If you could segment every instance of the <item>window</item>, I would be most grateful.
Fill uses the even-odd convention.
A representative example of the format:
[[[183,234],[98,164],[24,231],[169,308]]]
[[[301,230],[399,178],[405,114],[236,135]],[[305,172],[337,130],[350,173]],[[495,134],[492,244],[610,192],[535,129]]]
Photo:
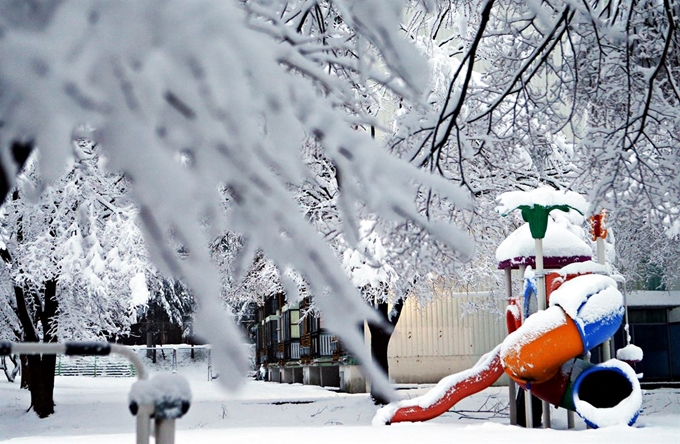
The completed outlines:
[[[293,339],[300,339],[300,327],[299,322],[300,318],[299,314],[299,310],[287,310],[282,314],[283,322],[283,340],[286,341]]]
[[[644,356],[642,361],[634,364],[635,371],[643,374],[642,382],[680,380],[680,340],[680,323],[669,323],[669,310],[665,308],[637,308],[628,310],[628,317],[630,328],[631,342],[643,350]],[[625,334],[622,326],[615,336],[615,345],[617,349],[626,345]]]
[[[667,309],[655,309],[651,308],[649,309],[629,309],[628,314],[628,319],[630,324],[663,324],[667,323]]]
[[[290,316],[290,337],[293,339],[300,339],[300,327],[299,323],[300,319],[300,315],[299,310],[289,310]]]

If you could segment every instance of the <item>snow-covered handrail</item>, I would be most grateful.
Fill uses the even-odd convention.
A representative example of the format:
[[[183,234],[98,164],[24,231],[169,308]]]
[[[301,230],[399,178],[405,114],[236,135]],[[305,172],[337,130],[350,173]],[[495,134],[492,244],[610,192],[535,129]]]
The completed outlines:
[[[23,355],[46,354],[60,354],[74,356],[106,356],[113,353],[121,355],[128,359],[135,367],[139,380],[133,384],[129,397],[129,408],[131,412],[137,419],[136,430],[137,444],[148,444],[151,434],[151,419],[154,418],[156,444],[175,444],[175,420],[182,417],[190,408],[191,392],[188,383],[184,377],[177,375],[158,375],[150,381],[143,363],[132,347],[102,342],[28,343],[15,343],[7,341],[0,341],[0,356],[16,354]]]

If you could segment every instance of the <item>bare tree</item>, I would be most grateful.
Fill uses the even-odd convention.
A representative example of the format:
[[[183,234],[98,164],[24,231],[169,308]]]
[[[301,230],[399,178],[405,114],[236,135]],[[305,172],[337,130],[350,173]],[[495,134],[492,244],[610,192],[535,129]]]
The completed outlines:
[[[642,206],[663,212],[674,222],[678,191],[677,171],[678,114],[679,88],[677,12],[680,7],[676,1],[596,1],[576,2],[548,1],[539,3],[501,0],[485,0],[478,2],[437,2],[437,13],[457,14],[467,18],[470,31],[438,40],[439,45],[462,41],[465,49],[457,57],[460,61],[459,68],[450,79],[448,92],[436,108],[437,118],[422,120],[428,124],[413,128],[399,143],[409,143],[413,161],[464,183],[476,194],[486,192],[491,181],[503,187],[522,188],[523,176],[548,184],[567,185],[587,192],[594,207],[605,205],[618,212]],[[523,158],[529,160],[522,169],[517,163]]]

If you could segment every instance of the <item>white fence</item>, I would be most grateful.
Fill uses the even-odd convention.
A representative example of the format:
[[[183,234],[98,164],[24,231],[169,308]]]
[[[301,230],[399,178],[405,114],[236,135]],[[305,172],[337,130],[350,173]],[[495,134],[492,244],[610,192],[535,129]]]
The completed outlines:
[[[193,346],[182,344],[151,347],[136,346],[131,347],[149,369],[174,373],[192,370],[206,371],[207,380],[212,380],[216,376],[214,372],[210,347],[206,345],[198,346]],[[125,359],[115,356],[74,356],[58,355],[55,371],[56,376],[124,377],[137,377],[134,367]]]

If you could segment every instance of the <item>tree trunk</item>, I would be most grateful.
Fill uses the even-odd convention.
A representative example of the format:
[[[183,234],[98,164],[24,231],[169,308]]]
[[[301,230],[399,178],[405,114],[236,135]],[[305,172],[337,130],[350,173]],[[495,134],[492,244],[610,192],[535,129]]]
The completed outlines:
[[[373,360],[383,372],[386,377],[389,377],[388,350],[389,343],[392,332],[382,327],[369,322],[369,330],[371,334],[370,347]],[[386,404],[390,401],[380,393],[371,388],[371,396],[375,404]]]
[[[22,358],[22,387],[27,386],[31,393],[31,406],[40,418],[44,418],[54,413],[54,384],[56,361],[56,355],[29,355]],[[37,309],[36,314],[40,319],[43,329],[43,342],[55,342],[56,338],[53,329],[55,327],[58,304],[56,300],[56,280],[50,280],[45,283],[44,294],[44,309],[37,294],[33,294]],[[40,342],[30,315],[27,309],[26,298],[27,294],[22,287],[15,287],[15,292],[18,314],[24,329],[24,339],[28,342]]]
[[[47,417],[53,413],[55,405],[53,396],[55,375],[56,355],[30,355],[28,358],[28,367],[30,374],[30,384],[29,388],[31,395],[31,404],[36,414],[41,418]]]
[[[28,355],[21,355],[20,357],[21,373],[20,388],[25,389],[30,389],[30,373],[28,369]]]
[[[57,341],[54,333],[56,328],[58,305],[56,296],[57,278],[47,280],[44,284],[42,301],[36,290],[26,290],[18,284],[14,286],[16,306],[16,312],[23,330],[23,341],[28,342],[40,342],[40,338],[36,329],[37,317],[42,325],[43,329],[42,340],[46,343]],[[28,388],[31,393],[31,405],[38,416],[44,418],[54,413],[54,384],[56,361],[56,355],[30,355],[21,357],[22,376],[21,381],[21,388]],[[0,257],[6,264],[11,266],[13,262],[11,255],[6,248],[1,248]],[[23,236],[20,228],[17,234],[17,241],[21,243]],[[18,199],[18,191],[14,190],[12,198]],[[19,146],[15,154],[23,152],[23,147]],[[28,310],[29,304],[33,304],[34,312]]]
[[[384,373],[385,377],[389,377],[388,348],[390,340],[400,316],[406,299],[402,298],[393,305],[392,310],[388,313],[388,306],[387,302],[381,302],[374,305],[375,310],[379,313],[383,322],[379,324],[371,322],[368,323],[369,330],[371,335],[370,347],[373,360]],[[387,404],[389,401],[384,394],[378,392],[371,388],[371,396],[375,404]]]

